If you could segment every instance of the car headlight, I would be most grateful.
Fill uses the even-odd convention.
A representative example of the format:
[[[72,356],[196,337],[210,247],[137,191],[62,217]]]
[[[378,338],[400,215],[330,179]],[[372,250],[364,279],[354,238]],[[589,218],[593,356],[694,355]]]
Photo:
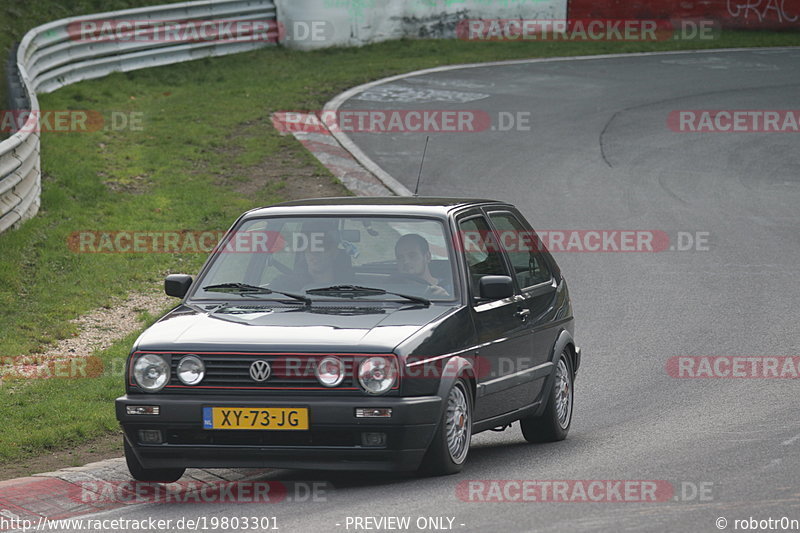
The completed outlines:
[[[359,382],[366,392],[373,394],[381,394],[392,388],[396,382],[398,373],[397,365],[394,358],[378,357],[371,357],[362,361],[359,366],[358,377]]]
[[[345,376],[345,366],[341,359],[334,357],[326,357],[320,361],[315,370],[315,374],[319,382],[326,387],[334,387],[339,385],[343,380]]]
[[[147,354],[139,357],[134,364],[133,373],[135,381],[139,387],[149,392],[156,392],[160,390],[169,382],[170,376],[170,368],[168,362],[164,357],[153,354]]]
[[[202,360],[197,357],[192,355],[189,355],[182,358],[177,365],[176,372],[179,379],[184,385],[195,385],[204,379],[205,372],[205,368]]]

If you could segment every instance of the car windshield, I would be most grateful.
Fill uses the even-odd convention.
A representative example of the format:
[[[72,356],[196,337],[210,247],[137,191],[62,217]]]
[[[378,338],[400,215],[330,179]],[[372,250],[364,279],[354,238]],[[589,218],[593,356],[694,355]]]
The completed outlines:
[[[198,283],[193,298],[219,299],[224,292],[225,298],[260,299],[287,299],[281,293],[311,297],[315,301],[334,299],[345,301],[355,299],[378,300],[410,300],[403,295],[422,301],[451,301],[458,297],[453,271],[452,253],[443,221],[426,218],[400,217],[338,217],[274,217],[247,220],[227,235],[214,254],[210,266]]]

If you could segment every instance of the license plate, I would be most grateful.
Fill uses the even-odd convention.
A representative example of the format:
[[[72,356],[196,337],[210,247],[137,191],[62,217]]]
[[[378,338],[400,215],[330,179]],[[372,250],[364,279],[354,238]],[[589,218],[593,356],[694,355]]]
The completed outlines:
[[[238,407],[203,407],[203,429],[216,429],[269,430],[309,430],[308,408]]]

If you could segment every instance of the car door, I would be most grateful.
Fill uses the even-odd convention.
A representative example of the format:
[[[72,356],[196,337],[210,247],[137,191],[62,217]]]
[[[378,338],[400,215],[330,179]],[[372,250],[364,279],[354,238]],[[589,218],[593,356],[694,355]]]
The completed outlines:
[[[526,392],[531,403],[536,399],[547,375],[551,372],[550,352],[558,334],[558,330],[553,322],[557,296],[557,281],[544,254],[539,248],[539,241],[534,231],[520,215],[509,208],[488,211],[489,219],[497,240],[507,259],[520,290],[518,301],[527,316],[525,321],[530,333],[528,346],[524,347],[524,354],[519,360],[519,370],[529,377],[532,383]]]
[[[475,420],[483,420],[513,411],[525,405],[526,395],[517,373],[517,361],[521,355],[528,352],[531,330],[528,326],[523,308],[518,301],[518,295],[498,300],[487,300],[479,298],[479,281],[482,276],[490,275],[511,276],[506,260],[499,249],[487,220],[482,212],[475,210],[457,219],[461,247],[466,267],[469,305],[478,340],[477,352],[478,370],[475,416]]]

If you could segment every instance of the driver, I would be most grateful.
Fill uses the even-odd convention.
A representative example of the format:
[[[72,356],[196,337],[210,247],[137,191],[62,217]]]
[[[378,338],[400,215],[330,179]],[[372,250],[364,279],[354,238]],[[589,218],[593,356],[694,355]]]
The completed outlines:
[[[303,250],[295,253],[300,254],[296,259],[294,272],[288,275],[284,274],[277,277],[271,285],[277,289],[290,290],[296,292],[312,288],[318,288],[348,282],[351,276],[349,259],[345,251],[339,248],[337,238],[330,232],[324,232],[321,241],[312,240],[309,236],[309,245]],[[307,235],[313,235],[312,231]]]
[[[445,281],[434,277],[430,271],[430,263],[432,259],[429,244],[425,238],[418,234],[407,234],[400,237],[395,246],[398,273],[419,282],[427,285],[426,296],[445,298],[450,297],[451,292],[445,288]]]

